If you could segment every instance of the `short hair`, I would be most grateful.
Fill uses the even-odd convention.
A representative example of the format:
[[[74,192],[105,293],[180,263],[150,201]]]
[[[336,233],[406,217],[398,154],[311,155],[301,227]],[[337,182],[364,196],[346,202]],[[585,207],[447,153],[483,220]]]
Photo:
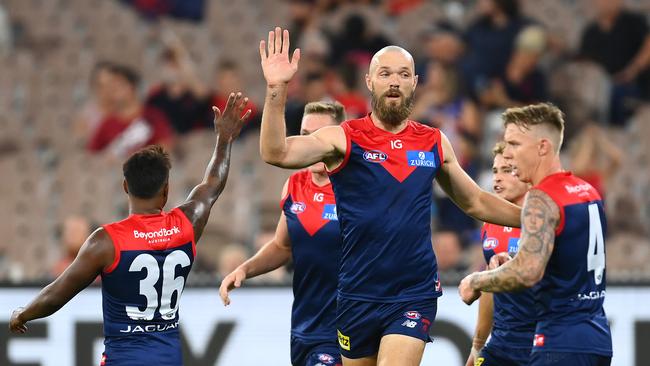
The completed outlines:
[[[114,63],[107,66],[107,68],[111,73],[120,77],[127,81],[132,87],[137,89],[140,81],[140,75],[136,71],[129,67],[124,65]]]
[[[332,102],[324,102],[312,102],[305,105],[304,110],[304,115],[313,114],[323,114],[330,115],[334,120],[338,124],[339,124],[346,120],[346,115],[344,107],[342,104],[336,101]]]
[[[500,141],[496,143],[492,150],[493,157],[495,157],[499,155],[503,155],[506,145],[504,141]]]
[[[150,145],[132,154],[123,165],[123,172],[127,185],[130,194],[139,198],[147,199],[155,197],[160,191],[168,179],[171,166],[169,155],[160,145]]]
[[[564,113],[558,107],[551,103],[545,102],[522,107],[508,108],[502,115],[504,127],[506,127],[510,124],[514,124],[525,129],[529,129],[533,126],[540,125],[547,126],[559,133],[559,140],[555,148],[558,153],[563,142],[564,124]]]

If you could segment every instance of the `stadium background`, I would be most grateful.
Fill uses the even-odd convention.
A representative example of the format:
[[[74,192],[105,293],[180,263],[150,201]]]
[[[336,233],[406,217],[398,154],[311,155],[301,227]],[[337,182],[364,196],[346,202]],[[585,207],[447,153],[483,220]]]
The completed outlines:
[[[214,144],[209,105],[223,103],[224,93],[237,89],[250,95],[256,113],[234,147],[228,186],[213,209],[181,307],[191,349],[198,355],[186,364],[232,364],[227,352],[259,350],[259,359],[275,364],[287,364],[291,266],[247,282],[250,288],[234,295],[233,307],[223,310],[215,293],[221,278],[262,245],[275,230],[281,186],[290,172],[267,166],[258,156],[258,128],[265,86],[259,65],[258,43],[275,24],[292,30],[292,45],[303,49],[300,71],[292,84],[287,111],[287,130],[296,134],[305,101],[337,99],[345,105],[350,117],[365,114],[369,107],[363,77],[371,54],[386,44],[398,44],[413,52],[420,77],[413,118],[440,127],[447,133],[466,170],[486,188],[490,190],[490,148],[499,136],[499,113],[506,107],[543,100],[555,101],[567,114],[567,136],[562,154],[565,166],[597,185],[606,198],[608,219],[607,262],[609,293],[606,308],[613,320],[615,365],[648,365],[650,337],[649,289],[650,277],[650,143],[650,73],[629,68],[649,37],[647,27],[650,10],[649,0],[625,1],[627,33],[609,35],[610,44],[593,42],[598,38],[586,30],[599,18],[599,5],[608,1],[569,0],[519,1],[520,14],[512,13],[507,0],[451,1],[397,0],[376,1],[134,0],[4,0],[0,2],[0,228],[0,323],[5,323],[13,306],[21,304],[68,265],[88,233],[100,224],[126,216],[126,200],[121,189],[121,160],[131,149],[152,139],[172,150],[173,164],[169,208],[180,202],[201,178]],[[458,361],[468,352],[474,311],[458,303],[455,287],[463,274],[482,267],[477,223],[462,216],[440,194],[432,204],[434,241],[446,289],[442,311],[439,341],[428,347],[426,360],[439,349],[458,349]],[[97,324],[102,319],[97,289],[90,289],[52,319],[33,327],[36,340],[0,334],[0,364],[82,365],[94,360]],[[115,138],[99,127],[117,122],[134,126],[130,136]],[[122,74],[101,74],[101,62],[119,63]],[[131,77],[131,70],[140,76],[132,91],[125,75]],[[193,336],[212,347],[192,345]],[[488,19],[505,25],[495,29]]]

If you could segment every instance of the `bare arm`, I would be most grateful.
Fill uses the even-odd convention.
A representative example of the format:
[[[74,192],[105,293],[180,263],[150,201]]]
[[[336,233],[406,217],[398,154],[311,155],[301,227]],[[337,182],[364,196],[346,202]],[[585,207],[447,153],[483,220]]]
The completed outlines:
[[[465,278],[461,283],[461,295],[465,301],[470,303],[475,300],[476,293],[480,291],[499,292],[509,292],[521,290],[532,287],[542,279],[547,264],[554,248],[555,231],[560,219],[559,209],[553,200],[546,194],[539,190],[533,189],[528,193],[522,214],[522,232],[520,242],[520,249],[513,259],[496,269],[492,270],[474,273]]]
[[[238,136],[245,121],[250,115],[250,109],[242,116],[243,111],[248,101],[241,93],[230,93],[223,115],[218,108],[213,107],[215,114],[214,120],[216,135],[216,143],[214,152],[208,165],[202,182],[193,189],[184,203],[179,206],[191,222],[195,232],[195,241],[198,241],[209,218],[210,210],[223,190],[225,186],[229,170],[231,147],[233,141]]]
[[[493,223],[504,226],[517,227],[521,226],[520,220],[521,208],[491,193],[482,190],[467,174],[459,164],[449,141],[445,135],[441,133],[441,137],[444,157],[444,162],[437,176],[437,181],[443,189],[456,205],[469,215],[481,221]]]
[[[268,242],[253,256],[224,278],[219,289],[221,298],[225,305],[230,305],[229,292],[234,289],[241,286],[242,282],[246,279],[270,272],[284,265],[290,260],[292,255],[291,248],[291,244],[288,232],[288,228],[285,215],[281,213],[274,238]],[[288,186],[288,182],[284,185],[282,197],[286,196]]]
[[[308,136],[302,136],[286,137],[286,129],[284,116],[287,96],[287,85],[297,71],[300,54],[299,48],[294,53],[290,62],[289,59],[289,32],[276,27],[275,31],[269,31],[268,45],[265,41],[260,41],[260,54],[263,73],[267,83],[266,96],[262,116],[260,146],[260,152],[263,160],[270,164],[285,168],[303,168],[320,161],[325,162],[330,168],[343,157],[337,145],[345,145],[345,135],[340,127],[328,127]]]
[[[113,262],[114,252],[112,241],[104,229],[100,228],[91,234],[81,248],[76,258],[71,264],[59,277],[46,287],[24,308],[19,308],[13,312],[10,323],[10,331],[17,333],[24,333],[27,329],[25,323],[32,320],[46,317],[56,312],[73,298],[78,293],[92,283],[102,270]]]
[[[472,342],[472,348],[470,354],[465,366],[474,366],[474,363],[480,351],[483,347],[492,330],[494,306],[493,293],[485,292],[480,295],[479,302],[478,318]]]

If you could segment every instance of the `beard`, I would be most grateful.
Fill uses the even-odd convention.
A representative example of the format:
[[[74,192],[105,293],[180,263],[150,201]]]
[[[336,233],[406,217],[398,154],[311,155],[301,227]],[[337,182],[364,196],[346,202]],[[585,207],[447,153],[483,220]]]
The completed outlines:
[[[406,119],[411,114],[413,107],[413,99],[414,93],[412,92],[406,98],[400,90],[389,90],[378,97],[373,88],[372,92],[371,105],[373,113],[376,113],[377,117],[383,122],[389,125],[396,126]],[[386,98],[393,96],[401,96],[401,102],[396,105],[387,103]]]

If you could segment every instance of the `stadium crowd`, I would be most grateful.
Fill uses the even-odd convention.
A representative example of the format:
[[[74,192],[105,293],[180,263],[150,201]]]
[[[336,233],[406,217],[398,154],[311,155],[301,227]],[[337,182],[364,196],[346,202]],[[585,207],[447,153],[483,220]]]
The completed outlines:
[[[178,204],[201,178],[212,149],[212,105],[223,108],[229,92],[240,90],[252,96],[253,115],[234,148],[229,182],[206,228],[190,283],[215,284],[265,243],[276,228],[282,184],[290,173],[265,164],[259,157],[259,127],[265,82],[259,72],[257,42],[272,25],[290,28],[293,46],[302,48],[300,74],[290,84],[286,115],[287,133],[298,134],[305,103],[321,100],[337,100],[345,106],[349,119],[369,112],[369,95],[362,80],[372,54],[388,44],[399,44],[414,53],[419,80],[412,119],[440,128],[449,138],[465,170],[486,189],[491,189],[491,149],[501,136],[501,112],[508,107],[550,100],[566,111],[566,139],[562,156],[566,166],[598,189],[605,197],[608,215],[608,274],[610,281],[650,281],[650,143],[650,6],[646,1],[498,0],[457,1],[394,0],[374,1],[299,0],[279,1],[212,1],[203,3],[201,16],[179,19],[130,7],[129,1],[43,0],[6,0],[0,4],[0,157],[2,216],[0,220],[0,281],[7,283],[42,282],[60,273],[75,256],[85,237],[99,224],[126,216],[127,202],[121,187],[121,161],[136,149],[159,142],[173,153],[170,205]],[[464,214],[440,190],[432,205],[435,249],[443,282],[457,282],[465,272],[479,269],[483,262],[478,223]],[[261,283],[288,284],[292,268],[282,268],[255,280]]]

